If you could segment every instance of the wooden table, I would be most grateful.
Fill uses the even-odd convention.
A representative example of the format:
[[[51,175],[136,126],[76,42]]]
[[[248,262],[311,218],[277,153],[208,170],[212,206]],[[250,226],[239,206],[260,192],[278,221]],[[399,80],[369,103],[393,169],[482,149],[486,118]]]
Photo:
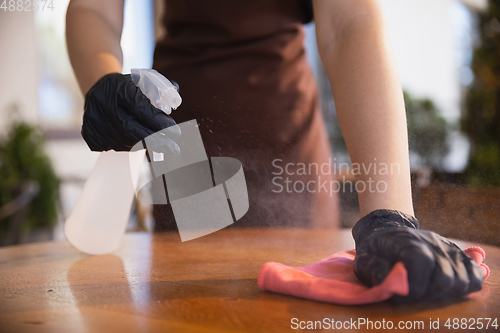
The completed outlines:
[[[145,233],[126,234],[121,249],[113,255],[88,256],[79,252],[66,242],[48,242],[0,249],[0,332],[232,332],[236,331],[263,332],[297,331],[291,329],[293,317],[300,321],[321,321],[325,318],[346,321],[366,318],[372,321],[392,320],[396,326],[399,321],[424,321],[425,329],[411,331],[429,332],[429,319],[440,320],[440,331],[460,331],[443,327],[447,318],[500,317],[500,248],[483,246],[487,254],[486,263],[491,267],[491,274],[482,291],[474,296],[455,302],[399,306],[387,302],[363,306],[338,306],[261,291],[255,282],[260,268],[266,261],[276,261],[295,266],[309,264],[341,250],[353,248],[354,244],[349,230],[333,231],[298,229],[232,229],[222,231],[182,244],[177,234],[171,233],[153,235]],[[463,248],[472,244],[457,242]]]

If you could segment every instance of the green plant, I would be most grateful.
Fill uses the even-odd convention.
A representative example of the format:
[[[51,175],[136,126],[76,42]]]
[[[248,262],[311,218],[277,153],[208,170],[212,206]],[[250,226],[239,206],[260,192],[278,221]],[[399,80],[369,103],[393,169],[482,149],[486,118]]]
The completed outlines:
[[[447,133],[447,121],[439,115],[439,111],[433,102],[429,99],[418,99],[411,96],[408,92],[404,92],[404,97],[406,109],[408,128],[408,136],[410,153],[417,154],[422,165],[436,169],[440,169],[442,165],[442,161],[448,152],[449,148],[446,141]]]
[[[419,161],[421,165],[435,169],[441,169],[443,160],[449,150],[446,139],[450,128],[446,120],[440,116],[440,112],[431,100],[426,98],[422,99],[411,96],[408,92],[403,91],[406,109],[410,154],[418,156]],[[340,127],[334,113],[331,111],[334,107],[329,98],[327,92],[322,92],[322,107],[325,111],[325,122],[329,130],[330,140],[334,153],[341,153],[346,154],[347,150],[344,140],[341,134]]]
[[[471,145],[471,154],[466,173],[470,184],[478,186],[500,186],[500,56],[500,0],[490,0],[488,11],[478,14],[479,34],[479,46],[474,51],[471,67],[474,73],[474,80],[466,96],[464,115],[462,119],[462,128],[468,135]]]
[[[55,173],[51,162],[44,149],[44,139],[40,130],[36,127],[20,121],[13,121],[7,136],[0,141],[0,207],[14,199],[19,193],[19,188],[28,181],[34,180],[39,183],[40,189],[38,194],[31,203],[31,210],[22,227],[26,230],[37,227],[46,227],[54,225],[57,221],[60,200],[59,191],[60,180]],[[0,233],[4,234],[7,230],[8,224],[8,217],[0,222]]]

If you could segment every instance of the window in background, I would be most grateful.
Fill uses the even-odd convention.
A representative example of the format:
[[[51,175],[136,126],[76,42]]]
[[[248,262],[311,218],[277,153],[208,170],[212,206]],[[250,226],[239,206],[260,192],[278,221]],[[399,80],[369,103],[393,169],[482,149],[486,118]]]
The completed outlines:
[[[35,24],[37,45],[39,50],[39,66],[40,76],[38,88],[39,108],[41,123],[43,127],[49,131],[67,131],[79,134],[83,109],[83,98],[80,91],[69,60],[65,39],[65,17],[69,0],[60,0],[55,2],[53,11],[35,11]],[[125,13],[124,26],[121,44],[123,49],[124,63],[123,69],[124,73],[129,73],[131,68],[151,68],[154,46],[154,25],[152,1],[128,0],[125,3]]]
[[[474,35],[473,19],[475,10],[484,10],[483,1],[477,0],[465,1],[469,7],[463,1],[449,0],[438,1],[432,0],[406,1],[394,0],[381,0],[381,7],[385,17],[389,36],[396,60],[403,88],[412,95],[418,98],[429,98],[436,103],[442,117],[446,119],[450,125],[447,129],[447,141],[450,149],[448,155],[442,160],[442,168],[449,172],[461,172],[467,164],[469,152],[468,139],[457,129],[460,118],[460,105],[464,87],[471,83],[473,76],[470,66]],[[336,163],[349,163],[350,159],[345,146],[336,115],[335,106],[328,79],[317,50],[314,22],[305,26],[305,44],[309,62],[317,81],[320,93],[322,109]],[[412,168],[418,167],[418,164],[412,164]]]
[[[456,68],[461,91],[461,97],[464,97],[467,89],[474,79],[474,75],[471,68],[471,64],[474,45],[473,46],[476,32],[474,26],[474,13],[463,3],[459,1],[454,1],[452,7],[452,20],[454,35],[455,57]],[[459,126],[460,116],[458,115],[452,120],[453,128],[449,133],[447,140],[450,147],[450,152],[443,161],[443,169],[449,172],[462,172],[467,165],[469,159],[470,149],[469,141],[466,135],[461,131]]]

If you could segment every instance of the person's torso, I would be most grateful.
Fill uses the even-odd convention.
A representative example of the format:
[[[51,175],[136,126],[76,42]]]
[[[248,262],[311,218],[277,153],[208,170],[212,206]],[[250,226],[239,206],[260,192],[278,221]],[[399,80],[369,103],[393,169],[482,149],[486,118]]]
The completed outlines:
[[[231,139],[242,138],[249,148],[253,145],[275,146],[292,144],[311,121],[312,114],[316,107],[317,91],[315,82],[305,56],[303,24],[307,17],[299,2],[294,0],[266,0],[246,1],[224,0],[167,0],[164,21],[167,31],[166,37],[157,44],[154,67],[167,77],[179,83],[184,104],[174,114],[182,120],[197,118],[201,125],[212,126],[209,133],[238,131]]]
[[[166,0],[166,10],[163,22],[167,31],[166,37],[158,42],[155,52],[154,68],[170,79],[179,83],[183,103],[172,115],[178,123],[196,118],[208,156],[227,156],[239,159],[243,164],[251,202],[251,209],[247,217],[253,223],[285,224],[294,219],[307,223],[311,202],[307,193],[274,193],[273,176],[273,161],[279,159],[284,163],[323,163],[328,161],[330,150],[322,118],[317,103],[318,92],[314,78],[306,60],[303,25],[309,19],[298,0],[261,0],[249,1],[227,0]],[[317,179],[316,174],[300,178]]]

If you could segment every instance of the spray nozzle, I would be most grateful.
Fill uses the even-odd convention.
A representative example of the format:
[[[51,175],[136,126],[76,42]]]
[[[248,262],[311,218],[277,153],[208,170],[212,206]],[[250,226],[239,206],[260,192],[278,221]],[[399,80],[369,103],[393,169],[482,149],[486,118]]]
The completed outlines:
[[[132,69],[131,72],[133,81],[150,100],[153,105],[168,114],[170,114],[172,109],[176,109],[181,104],[182,100],[181,96],[179,95],[177,87],[162,75],[155,70],[151,69]]]

